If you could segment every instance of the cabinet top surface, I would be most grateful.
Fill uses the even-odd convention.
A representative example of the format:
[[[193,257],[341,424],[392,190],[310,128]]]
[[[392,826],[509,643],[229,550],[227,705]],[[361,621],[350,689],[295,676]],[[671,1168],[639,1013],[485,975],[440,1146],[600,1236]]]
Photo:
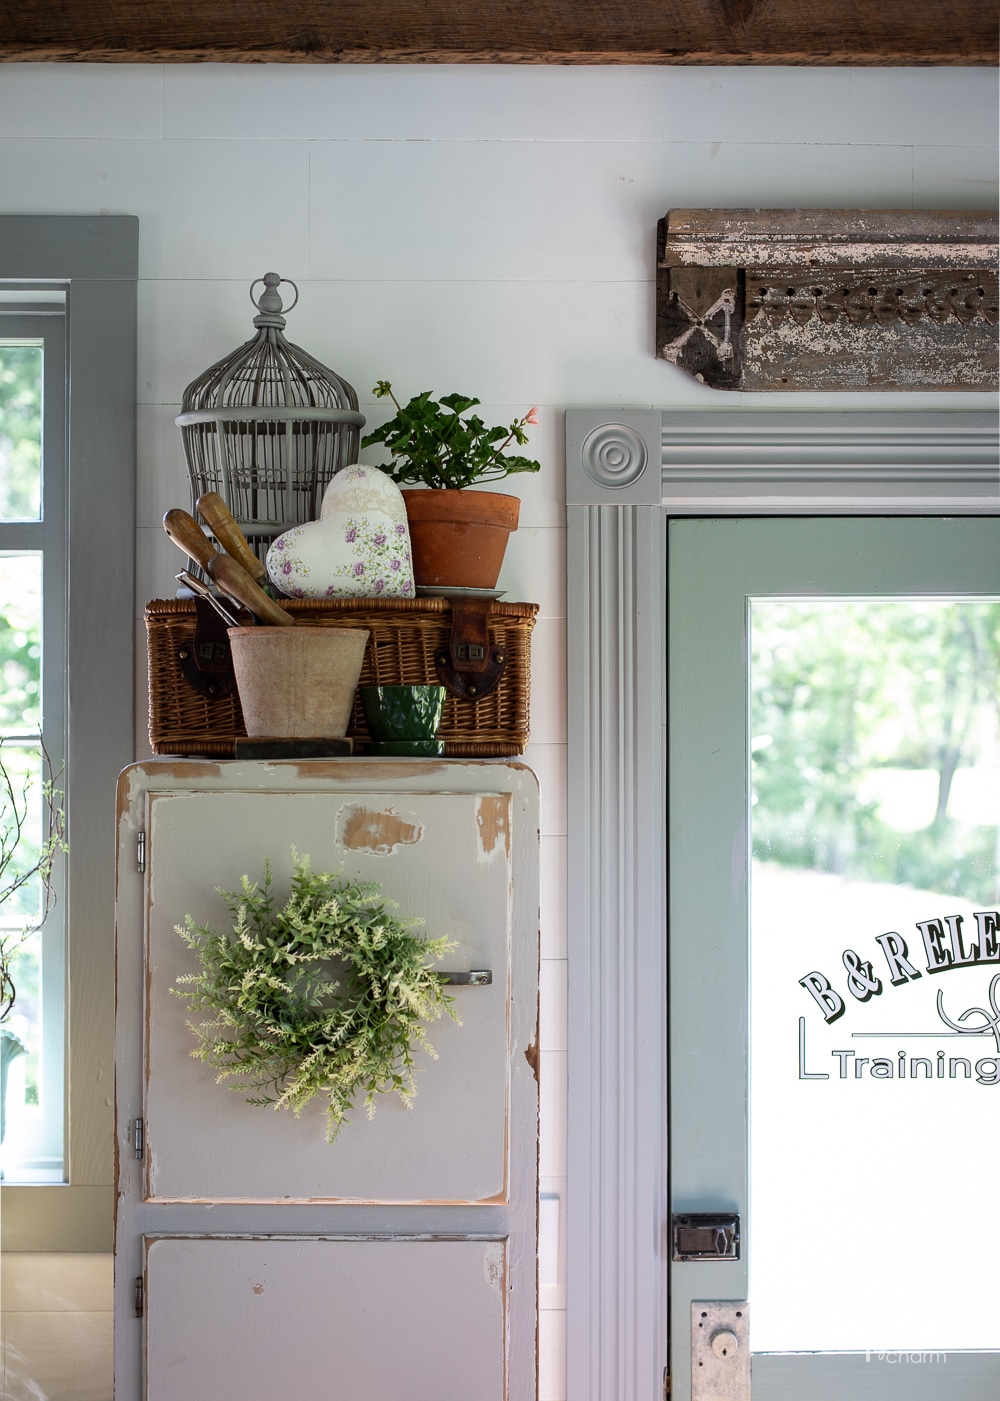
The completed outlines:
[[[496,790],[538,794],[535,774],[523,762],[487,760],[381,760],[362,758],[315,760],[231,761],[204,759],[152,759],[128,766],[119,777],[119,813],[140,794],[151,790],[166,791],[187,789],[272,791],[341,789],[427,792]]]

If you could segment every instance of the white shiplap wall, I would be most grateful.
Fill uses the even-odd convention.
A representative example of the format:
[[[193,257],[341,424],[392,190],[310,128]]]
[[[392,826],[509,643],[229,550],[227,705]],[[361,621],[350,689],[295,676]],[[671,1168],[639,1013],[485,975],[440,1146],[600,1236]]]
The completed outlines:
[[[175,416],[183,385],[251,333],[247,284],[270,268],[298,281],[302,296],[287,333],[354,383],[371,421],[385,414],[368,393],[377,378],[389,378],[403,395],[426,388],[477,393],[498,422],[542,406],[531,446],[544,463],[543,476],[510,483],[523,497],[522,521],[501,580],[511,597],[541,603],[533,647],[532,763],[542,784],[543,1193],[561,1198],[565,1180],[565,689],[562,413],[567,406],[620,403],[637,406],[737,407],[737,396],[720,396],[652,357],[655,220],[677,206],[992,207],[997,197],[997,90],[994,70],[905,69],[155,66],[0,65],[0,184],[7,213],[130,213],[140,216],[138,601],[171,593],[179,558],[159,527],[163,510],[189,499]],[[543,1260],[542,1399],[563,1398],[562,1291],[545,1240]],[[841,407],[973,407],[971,395],[836,396]],[[770,396],[767,407],[810,407],[824,396]],[[147,754],[140,664],[138,758]]]

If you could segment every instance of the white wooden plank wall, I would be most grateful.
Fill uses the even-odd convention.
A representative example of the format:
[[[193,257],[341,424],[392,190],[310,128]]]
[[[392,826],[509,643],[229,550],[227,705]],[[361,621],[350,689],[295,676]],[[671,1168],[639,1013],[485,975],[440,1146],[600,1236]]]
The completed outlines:
[[[565,853],[565,710],[562,414],[565,407],[593,403],[706,408],[746,406],[755,396],[720,397],[652,356],[655,219],[671,206],[805,205],[987,208],[996,202],[997,91],[994,70],[673,68],[0,65],[0,152],[6,213],[130,213],[140,216],[138,600],[171,593],[179,558],[158,526],[165,508],[187,502],[187,481],[174,417],[183,385],[251,333],[247,283],[271,268],[298,281],[303,299],[289,321],[289,335],[355,383],[371,423],[385,414],[369,395],[376,378],[389,378],[403,395],[429,388],[477,393],[500,422],[539,404],[543,421],[531,440],[545,473],[511,486],[523,496],[523,516],[501,581],[512,597],[542,604],[534,639],[533,736],[528,755],[542,786],[543,1092],[542,1399],[564,1398],[560,1209],[566,1174],[564,1135],[566,934],[562,888]],[[838,396],[839,407],[902,407],[901,396]],[[970,407],[968,396],[909,395],[911,407]],[[824,397],[768,395],[767,406],[811,407]],[[145,757],[143,676],[139,665],[137,758]]]
[[[0,1300],[3,1349],[0,1359],[0,1396],[9,1401],[112,1401],[112,1257],[108,1255],[50,1253],[38,1254],[6,1254],[0,1266]]]

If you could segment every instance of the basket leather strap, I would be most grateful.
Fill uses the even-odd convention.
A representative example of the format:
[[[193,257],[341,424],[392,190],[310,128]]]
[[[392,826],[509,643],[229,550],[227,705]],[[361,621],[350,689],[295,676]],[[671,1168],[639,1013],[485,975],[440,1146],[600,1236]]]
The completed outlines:
[[[237,688],[226,625],[206,599],[195,598],[196,625],[193,643],[185,641],[179,645],[177,656],[182,671],[189,684],[202,695],[211,698],[220,698],[233,692]]]
[[[459,698],[475,702],[496,689],[503,675],[506,663],[506,648],[490,639],[488,623],[492,599],[453,599],[451,603],[452,623],[448,649],[436,652],[435,661],[438,678],[450,693]]]

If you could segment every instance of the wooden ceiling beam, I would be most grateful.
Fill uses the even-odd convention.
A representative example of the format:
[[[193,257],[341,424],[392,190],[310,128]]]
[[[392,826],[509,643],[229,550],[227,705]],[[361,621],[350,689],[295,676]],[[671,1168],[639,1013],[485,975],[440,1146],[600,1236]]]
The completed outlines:
[[[604,0],[156,0],[5,0],[0,35],[0,61],[421,63],[597,64],[996,65],[998,57],[999,0],[900,0]]]

